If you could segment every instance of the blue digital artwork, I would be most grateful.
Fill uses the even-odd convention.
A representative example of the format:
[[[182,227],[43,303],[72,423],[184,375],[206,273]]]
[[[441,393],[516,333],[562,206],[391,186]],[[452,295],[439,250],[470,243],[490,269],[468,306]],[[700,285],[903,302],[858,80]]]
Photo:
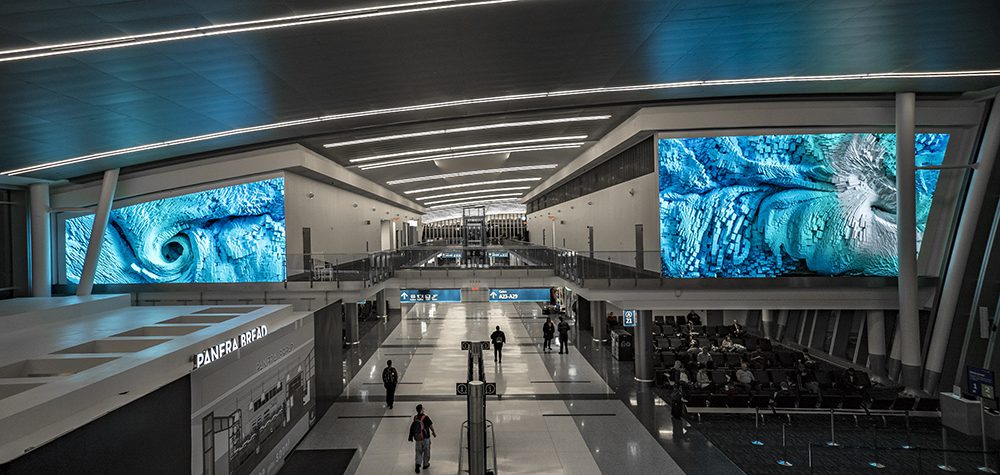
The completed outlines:
[[[658,140],[660,233],[662,272],[665,277],[690,278],[713,277],[767,277],[797,275],[847,276],[895,276],[899,273],[896,252],[896,163],[894,134],[835,133],[825,134],[771,135],[664,139]],[[925,228],[938,175],[933,169],[916,171],[918,243]],[[945,134],[916,134],[916,166],[942,164],[949,136]]]
[[[283,177],[230,186],[128,206],[112,210],[103,240],[95,280],[97,284],[278,282],[285,280],[285,218]],[[79,283],[94,218],[92,214],[65,221],[66,274],[68,282]]]

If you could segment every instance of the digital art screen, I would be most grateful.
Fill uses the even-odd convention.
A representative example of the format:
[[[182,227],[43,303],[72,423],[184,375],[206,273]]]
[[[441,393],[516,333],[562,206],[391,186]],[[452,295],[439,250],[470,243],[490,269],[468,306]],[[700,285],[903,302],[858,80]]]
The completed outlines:
[[[662,272],[665,277],[766,277],[796,275],[849,276],[896,276],[899,268],[896,253],[896,159],[894,134],[835,133],[823,134],[771,135],[664,139],[658,140],[660,233]],[[937,170],[916,171],[916,199],[918,244],[925,227],[938,177]],[[916,166],[942,164],[949,138],[947,134],[916,134]]]
[[[103,241],[95,278],[96,284],[275,282],[285,280],[285,218],[283,177],[235,185],[112,209]],[[65,220],[66,279],[72,283],[79,283],[93,222],[94,214]]]

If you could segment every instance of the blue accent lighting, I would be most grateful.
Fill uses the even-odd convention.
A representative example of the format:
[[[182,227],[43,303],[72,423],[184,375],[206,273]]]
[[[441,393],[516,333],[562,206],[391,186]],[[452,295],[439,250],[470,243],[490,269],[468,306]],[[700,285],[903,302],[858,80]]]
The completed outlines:
[[[496,288],[489,291],[489,302],[550,302],[550,288]]]
[[[284,187],[283,177],[230,186],[137,204],[112,210],[103,240],[95,278],[97,284],[281,282],[286,278]],[[65,220],[66,279],[72,283],[79,283],[94,218],[93,214]]]
[[[896,163],[894,134],[837,133],[825,134],[768,135],[662,139],[658,143],[660,232],[662,274],[672,278],[736,277],[767,277],[797,275],[843,276],[895,276],[899,273],[896,252]],[[918,246],[926,225],[939,172],[919,169],[916,173],[916,193]],[[916,166],[940,165],[946,153],[948,134],[916,134]]]
[[[402,289],[400,292],[400,303],[408,304],[421,303],[458,303],[462,302],[461,293],[461,289]]]

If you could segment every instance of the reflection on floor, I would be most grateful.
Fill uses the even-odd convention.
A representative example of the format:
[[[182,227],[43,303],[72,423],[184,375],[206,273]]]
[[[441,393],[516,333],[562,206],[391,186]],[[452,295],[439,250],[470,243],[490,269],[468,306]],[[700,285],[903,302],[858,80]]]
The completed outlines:
[[[509,304],[467,303],[418,306],[408,312],[347,386],[342,397],[317,424],[298,449],[358,449],[348,473],[375,474],[413,474],[413,446],[405,440],[414,405],[423,403],[439,434],[432,442],[431,468],[426,473],[458,473],[460,427],[466,416],[464,398],[455,396],[455,383],[466,380],[466,357],[459,347],[462,340],[484,340],[497,324],[505,331],[508,343],[504,348],[503,365],[488,363],[486,379],[497,382],[501,397],[487,400],[488,418],[495,423],[499,472],[506,473],[587,474],[606,473],[684,473],[599,374],[571,344],[569,355],[542,352],[539,338],[542,319],[539,307]],[[394,410],[386,409],[380,372],[389,358],[401,373]]]

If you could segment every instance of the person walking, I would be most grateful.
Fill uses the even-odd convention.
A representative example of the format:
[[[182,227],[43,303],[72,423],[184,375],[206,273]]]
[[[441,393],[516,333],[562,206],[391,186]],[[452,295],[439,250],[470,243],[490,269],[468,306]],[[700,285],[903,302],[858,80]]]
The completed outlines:
[[[409,431],[408,441],[415,442],[415,473],[420,473],[422,468],[426,470],[430,467],[431,445],[431,436],[436,437],[436,433],[433,427],[433,422],[425,413],[422,405],[416,405],[416,414],[411,423]]]
[[[501,331],[499,326],[496,326],[496,330],[489,336],[493,345],[494,353],[494,361],[502,364],[502,348],[506,341],[505,334]]]
[[[564,349],[566,354],[569,354],[568,347],[568,334],[570,327],[568,323],[564,321],[564,317],[559,317],[560,322],[557,327],[560,346],[560,354],[564,353]]]
[[[392,367],[392,360],[387,360],[386,366],[382,374],[382,378],[386,393],[386,404],[389,409],[393,409],[395,391],[398,383],[398,373],[396,369]]]
[[[543,325],[543,336],[544,340],[543,345],[543,352],[546,351],[551,350],[551,345],[555,335],[556,329],[555,325],[550,318],[546,317],[546,321]]]

